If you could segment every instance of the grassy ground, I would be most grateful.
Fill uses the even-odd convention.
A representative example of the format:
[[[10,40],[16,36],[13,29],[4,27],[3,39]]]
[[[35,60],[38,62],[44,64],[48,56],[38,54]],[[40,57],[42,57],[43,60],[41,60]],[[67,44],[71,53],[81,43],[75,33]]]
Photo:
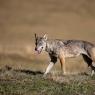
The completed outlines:
[[[61,75],[61,72],[54,72],[56,71],[54,70],[44,78],[43,76],[43,72],[45,72],[41,69],[45,67],[41,62],[39,65],[37,65],[38,63],[39,62],[35,61],[23,58],[16,55],[12,55],[12,56],[7,55],[7,57],[4,55],[2,55],[3,58],[0,57],[3,60],[0,60],[1,69],[0,70],[0,95],[94,95],[95,93],[95,74],[92,78],[89,73],[86,72],[78,74],[72,75]],[[58,71],[58,67],[56,70],[57,71]],[[32,65],[35,64],[35,66]],[[3,66],[2,64],[3,62]],[[28,63],[28,67],[27,65]]]
[[[61,76],[59,75],[55,76],[49,75],[44,79],[41,72],[37,72],[24,70],[9,70],[5,71],[3,69],[0,73],[0,95],[95,95],[95,76],[91,77],[84,74],[80,75]],[[60,79],[57,79],[58,78]]]

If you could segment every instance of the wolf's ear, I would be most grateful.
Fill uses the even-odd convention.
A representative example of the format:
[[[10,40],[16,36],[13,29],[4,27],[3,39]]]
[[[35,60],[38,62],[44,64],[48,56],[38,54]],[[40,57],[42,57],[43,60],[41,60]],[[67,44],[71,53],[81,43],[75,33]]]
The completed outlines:
[[[37,39],[37,34],[35,32],[35,39]]]
[[[37,34],[35,32],[34,36],[35,34],[35,44],[37,42],[38,38]]]
[[[46,33],[43,37],[46,41],[47,39],[47,35]]]

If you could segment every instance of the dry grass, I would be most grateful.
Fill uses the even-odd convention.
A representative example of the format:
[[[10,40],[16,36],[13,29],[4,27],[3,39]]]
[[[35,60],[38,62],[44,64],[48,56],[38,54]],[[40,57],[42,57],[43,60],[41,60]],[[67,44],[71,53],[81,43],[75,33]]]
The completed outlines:
[[[51,74],[44,79],[43,76],[42,78],[43,73],[39,71],[25,70],[26,69],[20,70],[22,69],[15,70],[8,66],[5,66],[7,67],[1,69],[0,72],[0,94],[3,95],[33,95],[63,95],[63,94],[66,95],[94,95],[95,93],[95,77],[93,76],[94,77],[89,77],[89,76],[84,74],[76,75],[63,76],[61,75],[51,75]]]

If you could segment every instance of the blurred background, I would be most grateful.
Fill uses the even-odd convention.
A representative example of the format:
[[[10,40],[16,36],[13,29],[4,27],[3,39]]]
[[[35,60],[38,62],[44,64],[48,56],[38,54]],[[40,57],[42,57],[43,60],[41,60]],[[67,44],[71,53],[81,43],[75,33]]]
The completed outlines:
[[[36,33],[41,36],[45,34],[45,33],[48,34],[48,38],[59,39],[77,39],[89,41],[93,43],[95,43],[95,0],[0,0],[0,67],[7,65],[11,66],[13,68],[17,69],[21,69],[40,70],[45,71],[46,66],[48,65],[49,59],[48,55],[45,53],[40,54],[42,55],[36,55],[34,49],[35,44],[34,43],[34,33]],[[70,72],[83,72],[87,70],[88,68],[86,64],[83,61],[81,57],[77,58],[69,59],[66,60],[66,67],[69,73]],[[53,67],[53,71],[59,71],[60,65],[58,61],[58,66]]]

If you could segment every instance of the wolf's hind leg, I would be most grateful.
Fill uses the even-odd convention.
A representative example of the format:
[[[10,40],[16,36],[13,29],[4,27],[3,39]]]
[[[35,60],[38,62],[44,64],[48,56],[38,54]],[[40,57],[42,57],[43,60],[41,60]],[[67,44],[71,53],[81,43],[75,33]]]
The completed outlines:
[[[92,70],[91,75],[92,77],[94,75],[95,71],[95,70]],[[95,68],[95,67],[94,66],[94,68]]]
[[[92,59],[91,59],[86,55],[82,54],[82,56],[84,60],[88,65],[88,68],[90,66],[91,68],[92,63]]]
[[[91,58],[93,62],[92,63],[92,74],[91,75],[92,77],[95,72],[95,47],[91,49],[90,54]]]
[[[95,68],[92,63],[93,63],[93,60],[86,55],[82,54],[84,60],[88,65],[88,67],[91,67],[92,71],[91,70],[91,75],[92,77],[95,71]]]
[[[93,61],[91,66],[92,70],[91,75],[92,77],[95,73],[95,61]]]

